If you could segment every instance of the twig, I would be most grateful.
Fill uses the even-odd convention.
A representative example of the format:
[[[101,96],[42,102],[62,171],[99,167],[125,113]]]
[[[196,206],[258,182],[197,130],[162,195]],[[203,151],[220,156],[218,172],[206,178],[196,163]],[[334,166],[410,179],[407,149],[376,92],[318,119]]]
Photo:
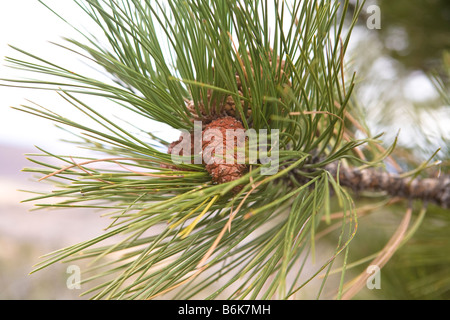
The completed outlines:
[[[355,192],[366,191],[382,191],[393,197],[405,198],[411,200],[421,200],[426,204],[430,202],[434,203],[444,208],[450,208],[450,175],[444,175],[438,178],[413,178],[405,177],[372,168],[368,168],[361,170],[358,168],[352,168],[341,166],[339,169],[339,181],[342,186],[351,187]],[[324,167],[335,177],[337,176],[337,163],[332,163]]]

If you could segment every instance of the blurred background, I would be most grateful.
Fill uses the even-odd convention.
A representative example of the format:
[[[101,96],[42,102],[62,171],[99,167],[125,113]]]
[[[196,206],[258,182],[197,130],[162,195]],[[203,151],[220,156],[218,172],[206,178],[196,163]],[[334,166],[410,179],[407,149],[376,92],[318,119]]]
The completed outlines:
[[[65,284],[64,269],[45,270],[40,274],[28,275],[39,256],[71,243],[96,234],[101,227],[97,217],[85,212],[75,212],[71,214],[55,212],[47,212],[31,213],[32,204],[22,203],[29,195],[18,190],[42,190],[45,186],[34,181],[33,177],[20,171],[31,164],[26,159],[25,154],[40,152],[33,146],[37,145],[54,150],[63,150],[67,146],[59,141],[61,131],[56,129],[53,125],[43,120],[9,108],[27,103],[27,99],[39,101],[44,105],[58,103],[53,94],[33,90],[9,88],[0,86],[0,249],[0,299],[69,299],[78,295],[77,290],[68,290]],[[20,0],[18,1],[2,1],[0,5],[0,74],[0,78],[24,78],[23,74],[5,66],[4,57],[15,54],[9,44],[44,55],[56,58],[47,41],[58,40],[60,35],[74,33],[45,7],[35,0]],[[69,1],[60,1],[66,3],[67,12],[71,12]]]
[[[450,49],[450,2],[446,0],[420,0],[412,2],[407,0],[367,1],[365,9],[374,4],[380,8],[381,29],[370,29],[367,24],[372,12],[363,9],[359,23],[354,32],[348,55],[348,68],[357,71],[358,86],[355,93],[373,134],[384,132],[383,138],[388,146],[399,132],[399,150],[411,151],[418,160],[425,160],[439,148],[437,158],[447,162],[450,157],[449,145],[450,133],[450,107],[431,81],[435,75],[448,87],[449,81],[444,59],[450,67],[450,56],[444,57],[444,51]],[[39,256],[58,249],[99,235],[109,221],[100,218],[100,213],[90,210],[70,210],[32,211],[33,203],[20,203],[30,195],[20,190],[48,190],[46,183],[37,183],[35,177],[20,170],[32,165],[26,158],[26,154],[40,153],[36,146],[59,154],[78,154],[86,152],[59,140],[67,138],[66,134],[47,121],[10,108],[32,101],[75,119],[80,116],[63,103],[56,93],[0,86],[0,299],[77,299],[81,291],[67,289],[67,265],[56,265],[32,275],[28,275]],[[79,37],[72,29],[36,0],[1,1],[0,8],[0,78],[20,79],[31,75],[7,67],[3,61],[5,56],[20,57],[9,45],[13,45],[56,63],[68,66],[80,72],[91,72],[90,68],[49,42],[61,42],[61,37]],[[364,298],[378,299],[391,298],[449,298],[450,274],[443,266],[450,252],[445,247],[434,244],[439,250],[441,267],[431,266],[437,276],[427,282],[436,280],[438,274],[442,282],[432,289],[422,290],[420,284],[414,284],[412,289],[405,288],[397,272],[396,280],[402,290],[381,290],[360,295]],[[90,22],[70,0],[46,1],[56,12],[61,13],[78,27],[88,30]],[[431,209],[433,228],[425,224],[422,245],[435,231],[448,233],[449,221],[443,220],[441,209]],[[416,264],[408,260],[412,253],[406,249],[399,253],[399,262],[408,264],[410,269],[401,276],[416,278],[418,274],[428,274],[430,265]],[[374,234],[381,244],[389,237],[389,227],[385,233],[369,229],[365,234],[372,235],[372,245],[377,246]],[[152,125],[152,132],[170,135],[175,134],[165,127]],[[396,212],[389,212],[384,224],[397,218]],[[137,118],[127,120],[149,127],[149,123]],[[449,237],[442,237],[439,244],[450,244]],[[388,283],[389,271],[384,272],[384,284]],[[393,264],[392,271],[404,267]],[[362,235],[357,241],[365,241],[363,231]],[[406,168],[409,160],[406,155],[404,161]]]
[[[99,218],[102,213],[83,209],[65,210],[34,210],[33,203],[21,202],[33,196],[28,191],[49,191],[52,187],[44,182],[35,182],[38,178],[21,170],[27,167],[38,167],[27,159],[28,155],[42,153],[37,147],[56,154],[89,155],[90,151],[84,150],[62,140],[76,140],[73,136],[46,120],[11,108],[36,103],[80,122],[85,121],[83,114],[69,105],[56,93],[43,90],[16,88],[0,86],[0,295],[0,299],[67,299],[78,298],[81,290],[67,288],[66,281],[70,275],[67,271],[68,265],[56,265],[34,274],[28,275],[38,261],[39,257],[55,250],[98,236],[111,221]],[[81,39],[81,36],[37,0],[0,1],[0,78],[15,79],[34,78],[33,74],[10,68],[4,60],[6,56],[20,59],[25,57],[9,46],[11,45],[32,53],[56,64],[67,66],[81,73],[88,74],[97,72],[79,60],[75,54],[71,55],[50,42],[63,43],[62,37]],[[84,32],[93,32],[92,22],[84,16],[80,8],[70,0],[53,0],[45,2],[56,12],[61,13]],[[121,110],[120,117],[138,126],[149,128],[155,133],[178,138],[178,133],[166,127],[125,112]],[[100,102],[112,112],[116,106],[102,100],[84,96],[84,101],[95,104]]]

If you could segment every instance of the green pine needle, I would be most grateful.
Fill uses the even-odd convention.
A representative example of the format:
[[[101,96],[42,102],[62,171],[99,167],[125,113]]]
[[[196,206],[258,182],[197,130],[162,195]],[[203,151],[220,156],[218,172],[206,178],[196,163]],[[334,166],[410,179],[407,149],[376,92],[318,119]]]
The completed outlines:
[[[105,215],[112,219],[106,231],[97,237],[48,254],[34,267],[33,273],[59,261],[72,262],[87,259],[90,263],[90,270],[83,270],[83,285],[92,299],[145,299],[163,296],[187,298],[285,299],[295,297],[320,274],[325,275],[317,293],[320,298],[335,260],[343,254],[342,275],[338,291],[342,295],[349,244],[355,234],[357,226],[354,201],[322,166],[337,161],[358,165],[364,163],[375,165],[388,155],[378,151],[376,138],[352,139],[354,128],[347,123],[346,114],[351,112],[355,75],[344,75],[344,55],[361,6],[350,16],[347,2],[327,1],[180,0],[160,1],[73,0],[97,26],[103,37],[102,42],[90,34],[80,32],[81,40],[69,39],[57,46],[101,69],[110,77],[109,83],[87,76],[15,47],[16,53],[24,56],[23,60],[12,57],[5,58],[9,65],[37,75],[35,80],[2,79],[2,85],[39,88],[56,91],[65,102],[85,115],[86,123],[77,122],[61,114],[33,103],[16,109],[47,119],[73,131],[80,146],[104,154],[96,158],[82,158],[41,150],[30,159],[39,168],[26,168],[45,182],[55,182],[54,192],[34,195],[26,201],[36,201],[39,208],[85,208],[108,209]],[[182,165],[180,170],[163,168],[160,164],[171,165],[171,158],[166,152],[167,141],[154,135],[149,128],[139,128],[135,133],[114,118],[109,118],[103,110],[84,101],[85,96],[100,97],[140,116],[166,124],[175,129],[193,129],[193,123],[185,101],[192,100],[196,106],[203,104],[207,113],[211,111],[211,101],[206,98],[209,89],[218,100],[232,96],[245,128],[280,130],[280,170],[272,176],[260,175],[263,164],[252,164],[248,173],[238,180],[222,185],[213,184],[203,165]],[[324,261],[312,265],[306,260],[311,252],[319,262],[317,237],[321,229],[330,227],[332,206],[336,202],[343,212],[334,252]],[[357,149],[364,143],[373,162],[360,156]],[[45,157],[60,161],[60,167],[35,158]],[[271,61],[278,57],[285,62],[284,70]],[[242,92],[237,91],[236,74],[242,79]],[[243,185],[242,191],[235,195],[230,192],[236,185]],[[251,107],[251,117],[245,116]],[[113,244],[102,244],[111,239]]]

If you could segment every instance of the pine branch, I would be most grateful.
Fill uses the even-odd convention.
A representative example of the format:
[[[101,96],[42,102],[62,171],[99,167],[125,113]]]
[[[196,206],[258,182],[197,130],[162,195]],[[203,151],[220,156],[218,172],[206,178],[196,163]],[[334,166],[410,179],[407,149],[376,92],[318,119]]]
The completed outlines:
[[[309,182],[311,173],[318,170],[324,170],[330,174],[341,186],[349,188],[356,194],[364,192],[380,192],[392,198],[403,198],[411,201],[416,200],[422,201],[425,206],[429,203],[433,203],[445,209],[450,208],[450,175],[446,174],[439,175],[438,177],[413,177],[387,172],[383,169],[370,167],[362,168],[357,167],[346,164],[341,166],[339,161],[334,161],[323,166],[312,169],[307,168],[312,164],[319,165],[321,161],[318,157],[310,157],[306,163],[306,169],[297,168],[290,171],[290,176],[283,178],[287,182],[293,178],[298,183],[303,184]]]
[[[96,298],[151,298],[181,287],[180,296],[190,297],[209,286],[191,281],[204,272],[220,268],[206,283],[222,279],[223,274],[231,273],[222,286],[207,296],[215,299],[228,287],[235,286],[228,298],[291,298],[322,271],[326,271],[324,282],[336,257],[345,251],[343,266],[345,270],[348,249],[357,229],[357,217],[354,201],[342,186],[358,191],[383,191],[392,196],[433,202],[449,207],[449,177],[418,179],[405,178],[368,168],[363,170],[338,165],[342,159],[364,160],[357,150],[358,145],[369,144],[367,152],[372,159],[381,159],[376,138],[356,139],[352,133],[355,128],[361,130],[351,98],[355,83],[355,74],[345,80],[344,57],[351,33],[361,8],[358,1],[350,20],[346,19],[349,2],[327,1],[283,1],[223,0],[118,1],[108,0],[74,0],[97,25],[105,38],[107,46],[89,34],[82,34],[84,41],[68,40],[76,49],[63,48],[84,57],[111,76],[113,84],[79,74],[71,69],[16,48],[27,59],[7,58],[12,66],[41,75],[43,79],[31,80],[1,79],[9,85],[54,90],[72,106],[101,126],[97,129],[40,106],[23,106],[17,109],[81,131],[83,135],[78,145],[109,155],[100,159],[61,155],[42,150],[44,156],[63,161],[62,167],[32,159],[42,167],[25,169],[55,184],[56,191],[39,193],[26,201],[44,201],[62,198],[61,202],[37,204],[41,208],[81,207],[114,209],[110,214],[113,221],[105,233],[95,238],[51,253],[35,267],[34,272],[59,261],[110,258],[105,263],[93,266],[94,276],[85,280],[106,279],[103,283],[88,290]],[[122,125],[120,121],[108,119],[97,107],[90,107],[77,96],[81,93],[106,98],[148,119],[153,119],[177,129],[192,130],[195,119],[215,127],[225,115],[234,118],[225,125],[258,130],[279,130],[279,170],[271,176],[262,175],[265,164],[253,163],[241,168],[188,163],[175,168],[169,154],[154,147],[155,141],[174,149],[176,143],[169,144],[150,135],[141,137]],[[330,184],[343,214],[334,252],[306,279],[302,277],[306,260],[315,247],[316,233],[322,220],[330,220]],[[112,244],[93,248],[102,241],[120,235],[125,237]],[[115,255],[124,249],[122,257]]]
[[[325,170],[329,171],[336,179],[339,173],[338,179],[341,186],[350,187],[354,192],[371,191],[381,191],[392,197],[396,197],[405,198],[409,200],[421,200],[426,204],[429,202],[434,203],[444,208],[450,208],[450,175],[443,175],[437,178],[417,178],[403,177],[396,174],[390,173],[372,168],[361,169],[342,166],[338,167],[336,162],[325,166]]]

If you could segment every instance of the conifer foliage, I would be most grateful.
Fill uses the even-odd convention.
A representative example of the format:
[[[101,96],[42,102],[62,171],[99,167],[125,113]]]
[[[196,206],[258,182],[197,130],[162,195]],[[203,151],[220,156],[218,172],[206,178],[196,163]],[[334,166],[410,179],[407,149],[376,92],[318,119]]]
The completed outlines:
[[[5,58],[10,64],[39,76],[33,80],[4,79],[3,85],[40,88],[57,92],[65,102],[82,111],[97,127],[75,121],[38,104],[22,106],[16,109],[51,120],[79,135],[78,144],[99,153],[98,158],[82,158],[76,154],[64,155],[44,150],[30,159],[38,167],[24,169],[39,175],[39,180],[54,183],[55,191],[30,197],[39,208],[83,207],[107,210],[112,224],[100,236],[48,254],[36,266],[33,273],[56,262],[89,260],[90,269],[83,270],[82,286],[92,299],[150,299],[158,297],[185,298],[277,299],[298,298],[310,282],[321,274],[316,296],[320,297],[335,260],[339,256],[341,278],[335,287],[338,299],[347,291],[345,274],[349,245],[357,231],[360,191],[376,191],[382,202],[393,197],[449,205],[449,181],[438,184],[432,179],[426,182],[437,187],[428,193],[415,180],[428,165],[394,178],[384,170],[384,161],[391,161],[395,143],[385,149],[378,136],[371,136],[353,98],[356,74],[349,72],[344,62],[346,50],[362,4],[350,13],[348,1],[212,0],[73,0],[96,25],[103,35],[101,40],[80,30],[80,39],[66,39],[59,46],[105,72],[112,81],[104,82],[15,47],[18,57]],[[165,136],[156,136],[150,127],[132,131],[125,125],[126,119],[108,117],[100,105],[91,105],[83,100],[87,96],[100,97],[146,119],[163,123],[184,132],[193,133],[198,121],[203,140],[198,150],[190,140],[179,155],[190,159],[174,164],[172,156],[184,140],[166,141]],[[237,163],[238,146],[231,144],[232,163],[205,163],[206,150],[213,146],[229,149],[222,139],[227,129],[253,131],[258,138],[255,161],[251,161],[249,147],[244,148],[245,162]],[[311,264],[309,258],[317,256],[316,241],[337,229],[334,249],[325,260]],[[208,129],[218,129],[221,138],[204,137]],[[60,167],[45,161],[45,156],[60,162]],[[61,11],[62,23],[69,22]],[[336,220],[334,210],[342,212]],[[81,30],[74,21],[73,28]]]

